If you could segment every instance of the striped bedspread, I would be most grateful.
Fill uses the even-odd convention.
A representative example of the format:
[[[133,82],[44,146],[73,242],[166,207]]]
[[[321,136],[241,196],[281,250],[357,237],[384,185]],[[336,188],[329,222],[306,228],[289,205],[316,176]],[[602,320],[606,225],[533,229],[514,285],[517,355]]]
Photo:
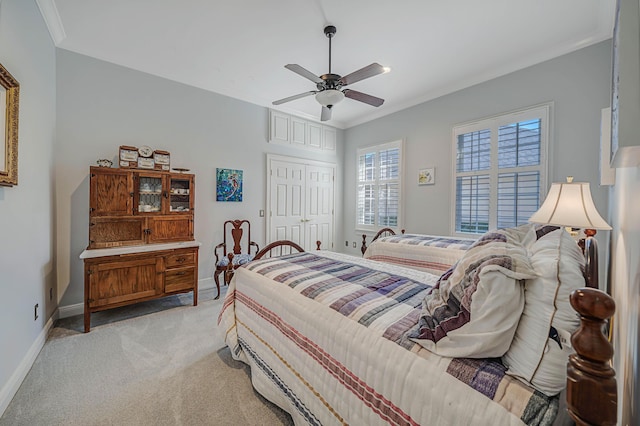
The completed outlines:
[[[408,333],[416,329],[420,312],[421,300],[438,278],[430,274],[329,252],[303,253],[252,262],[238,269],[228,291],[218,321],[226,333],[225,339],[234,357],[249,364],[252,370],[252,381],[256,390],[291,414],[296,424],[333,424],[460,425],[464,424],[519,425],[543,425],[552,423],[558,410],[558,399],[547,397],[505,374],[505,367],[497,360],[452,359],[435,356],[407,338]]]
[[[391,236],[382,237],[371,243],[364,254],[364,258],[401,265],[438,275],[442,274],[461,258],[463,254],[476,240],[470,239],[413,234],[400,234]]]

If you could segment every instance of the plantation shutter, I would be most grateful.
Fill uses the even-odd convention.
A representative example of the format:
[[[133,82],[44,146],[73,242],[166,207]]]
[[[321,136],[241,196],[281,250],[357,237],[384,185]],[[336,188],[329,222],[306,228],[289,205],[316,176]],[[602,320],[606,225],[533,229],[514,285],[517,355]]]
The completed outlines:
[[[498,132],[498,165],[499,169],[497,195],[498,193],[497,228],[511,227],[527,223],[529,218],[540,206],[540,170],[524,171],[517,171],[512,169],[527,170],[533,166],[536,170],[541,163],[541,119],[537,119],[500,126]],[[503,172],[503,170],[513,170],[509,172]]]
[[[399,141],[358,150],[358,178],[356,220],[357,228],[373,230],[382,227],[390,227],[395,228],[400,227],[402,187],[401,182],[402,170],[402,141]]]
[[[456,181],[456,231],[466,233],[482,233],[489,229],[490,204],[490,177],[486,171],[490,169],[491,163],[490,159],[491,153],[491,132],[488,128],[463,134],[458,136],[456,170],[458,174]]]
[[[455,167],[455,202],[454,233],[482,233],[494,228],[512,227],[526,223],[530,217],[539,207],[544,197],[546,178],[546,146],[547,142],[549,105],[480,121],[474,124],[454,128],[454,140],[456,152]]]
[[[375,167],[377,154],[374,152],[367,152],[359,155],[358,160],[359,164],[358,181],[357,212],[357,225],[371,226],[375,225],[375,214],[376,208],[375,191],[376,187],[375,182]]]

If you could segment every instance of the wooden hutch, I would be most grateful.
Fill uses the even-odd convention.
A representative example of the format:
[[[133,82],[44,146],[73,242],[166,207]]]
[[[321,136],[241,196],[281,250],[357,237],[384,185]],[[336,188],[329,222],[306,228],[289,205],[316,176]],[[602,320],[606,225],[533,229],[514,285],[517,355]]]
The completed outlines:
[[[121,168],[90,167],[89,245],[80,257],[84,262],[84,332],[90,331],[90,314],[95,312],[178,293],[193,292],[193,304],[197,306],[198,274],[198,251],[200,243],[194,240],[195,175],[165,171]]]

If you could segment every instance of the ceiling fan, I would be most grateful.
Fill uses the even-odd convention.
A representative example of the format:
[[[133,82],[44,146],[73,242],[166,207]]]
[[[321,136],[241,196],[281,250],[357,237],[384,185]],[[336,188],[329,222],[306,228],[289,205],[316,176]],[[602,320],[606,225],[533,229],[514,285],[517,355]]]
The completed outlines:
[[[325,26],[324,33],[329,39],[329,72],[318,77],[298,64],[288,64],[284,67],[310,80],[315,83],[317,89],[274,101],[272,105],[279,105],[291,101],[312,95],[315,95],[316,99],[322,106],[321,121],[326,121],[331,119],[331,115],[332,107],[346,97],[352,99],[377,107],[383,104],[384,100],[380,98],[357,91],[345,88],[346,86],[362,80],[388,71],[388,69],[377,63],[373,63],[363,68],[344,76],[331,73],[331,41],[336,32],[336,26]]]

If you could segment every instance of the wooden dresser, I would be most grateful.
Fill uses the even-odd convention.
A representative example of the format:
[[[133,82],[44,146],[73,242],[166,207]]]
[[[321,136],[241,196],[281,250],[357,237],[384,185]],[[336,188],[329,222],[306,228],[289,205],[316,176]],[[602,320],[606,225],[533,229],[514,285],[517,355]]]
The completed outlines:
[[[84,262],[84,332],[90,331],[90,317],[91,313],[178,293],[193,292],[193,304],[197,306],[198,274],[198,252],[200,243],[194,240],[193,232],[195,192],[195,175],[148,170],[90,167],[90,184],[89,245],[80,257]]]

